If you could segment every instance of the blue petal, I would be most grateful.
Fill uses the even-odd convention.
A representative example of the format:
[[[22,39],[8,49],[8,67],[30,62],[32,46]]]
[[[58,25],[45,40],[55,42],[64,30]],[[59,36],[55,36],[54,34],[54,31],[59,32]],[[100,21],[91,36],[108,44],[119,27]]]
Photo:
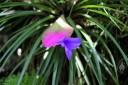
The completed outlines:
[[[66,57],[67,55],[68,60],[70,60],[72,56],[72,50],[71,49],[67,49],[65,46]]]
[[[61,44],[62,47],[67,47],[69,49],[75,49],[79,47],[81,43],[81,40],[78,38],[64,38],[57,43]]]
[[[61,40],[57,42],[57,43],[61,45],[61,47],[65,47],[65,43],[66,37]]]
[[[68,60],[70,60],[72,56],[72,50],[78,48],[80,46],[81,42],[82,41],[78,38],[65,38],[67,37],[64,38],[58,42],[57,43],[61,45],[61,46],[65,48],[65,50]]]
[[[65,43],[64,41],[66,47],[69,49],[75,49],[79,47],[81,43],[81,40],[78,38],[69,38],[65,39]]]

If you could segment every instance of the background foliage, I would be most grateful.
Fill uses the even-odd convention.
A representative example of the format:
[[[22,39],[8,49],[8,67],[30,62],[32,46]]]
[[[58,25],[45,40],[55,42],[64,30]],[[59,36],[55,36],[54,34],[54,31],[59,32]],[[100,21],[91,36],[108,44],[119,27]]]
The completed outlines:
[[[31,85],[50,85],[48,84],[57,85],[59,84],[80,85],[126,85],[128,82],[128,73],[127,75],[128,67],[128,49],[127,51],[128,46],[127,42],[128,34],[128,0],[31,0],[1,0],[0,3],[0,74],[1,80],[0,82],[4,82],[4,84],[7,82],[17,81],[16,84],[18,85],[22,85],[23,81],[28,81],[23,78],[27,75],[30,77]],[[42,35],[44,30],[46,29],[63,13],[67,21],[75,30],[72,37],[78,37],[82,39],[82,44],[78,50],[74,50],[72,58],[70,61],[68,61],[64,52],[64,49],[59,46],[50,48],[45,48],[41,46]],[[18,48],[22,50],[21,55],[18,55],[17,52]],[[30,76],[33,71],[36,72]],[[18,77],[13,76],[17,75]],[[7,78],[7,80],[4,79]]]

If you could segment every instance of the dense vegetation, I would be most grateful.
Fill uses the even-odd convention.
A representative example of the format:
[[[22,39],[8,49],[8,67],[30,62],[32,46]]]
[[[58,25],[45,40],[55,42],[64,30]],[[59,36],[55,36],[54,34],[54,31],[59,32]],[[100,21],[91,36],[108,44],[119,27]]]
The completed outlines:
[[[21,85],[66,85],[128,85],[128,46],[127,42],[128,36],[128,0],[0,0],[0,80],[0,84],[7,85]],[[54,23],[61,15],[64,15],[66,20],[69,25],[73,27],[74,31],[71,37],[79,37],[82,41],[82,45],[77,49],[73,51],[73,55],[70,61],[67,59],[65,54],[64,49],[59,46],[48,48],[42,47],[42,37],[44,30],[49,29],[50,25]],[[17,54],[18,50],[22,51],[21,54]]]

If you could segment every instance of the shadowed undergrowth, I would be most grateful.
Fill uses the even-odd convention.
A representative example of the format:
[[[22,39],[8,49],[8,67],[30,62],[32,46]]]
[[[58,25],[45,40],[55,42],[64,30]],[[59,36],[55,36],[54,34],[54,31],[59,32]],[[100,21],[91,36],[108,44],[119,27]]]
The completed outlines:
[[[86,0],[33,0],[29,2],[29,0],[18,0],[17,2],[14,0],[10,0],[6,1],[0,2],[0,72],[1,82],[5,85],[11,85],[8,83],[12,82],[16,85],[60,85],[66,84],[71,85],[115,85],[126,85],[128,82],[128,73],[127,75],[128,67],[128,49],[127,51],[128,46],[127,42],[128,34],[128,1],[126,0],[120,1],[122,0],[90,0],[92,1]],[[59,46],[48,48],[42,47],[42,37],[44,30],[48,29],[62,14],[64,15],[66,20],[69,25],[73,27],[74,31],[71,37],[79,37],[82,41],[82,45],[77,49],[73,51],[73,55],[71,59],[72,60],[68,60],[64,51],[64,49]],[[18,55],[17,52],[20,48],[21,54]]]

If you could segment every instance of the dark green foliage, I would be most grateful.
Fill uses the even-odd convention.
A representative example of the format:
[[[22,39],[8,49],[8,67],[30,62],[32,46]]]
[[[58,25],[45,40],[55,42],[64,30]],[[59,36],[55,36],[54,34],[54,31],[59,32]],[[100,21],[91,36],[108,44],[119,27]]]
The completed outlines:
[[[21,73],[16,74],[18,75],[12,75],[8,77],[5,81],[3,85],[17,85],[18,81],[20,77]],[[30,75],[27,73],[26,72],[21,83],[21,85],[32,85],[32,82],[35,76],[35,74],[33,73]]]
[[[4,85],[64,85],[108,85],[126,85],[128,82],[128,77],[127,73],[128,67],[128,43],[127,45],[128,39],[128,0],[2,0],[0,3],[0,77],[7,77],[7,80],[1,79],[0,82],[4,82],[5,81]],[[42,37],[43,32],[50,27],[50,25],[54,23],[57,18],[63,14],[67,22],[74,28],[74,34],[70,37],[78,37],[82,40],[82,44],[79,49],[74,50],[72,58],[70,61],[68,61],[65,54],[64,49],[59,46],[50,48],[41,47]],[[17,51],[20,47],[22,50],[21,56],[17,56]],[[32,70],[34,70],[35,74],[32,74]],[[18,75],[12,75],[16,73]],[[39,76],[39,79],[36,77]],[[73,1],[77,1],[76,3]]]
[[[0,81],[0,85],[4,85],[5,79],[1,78]]]

